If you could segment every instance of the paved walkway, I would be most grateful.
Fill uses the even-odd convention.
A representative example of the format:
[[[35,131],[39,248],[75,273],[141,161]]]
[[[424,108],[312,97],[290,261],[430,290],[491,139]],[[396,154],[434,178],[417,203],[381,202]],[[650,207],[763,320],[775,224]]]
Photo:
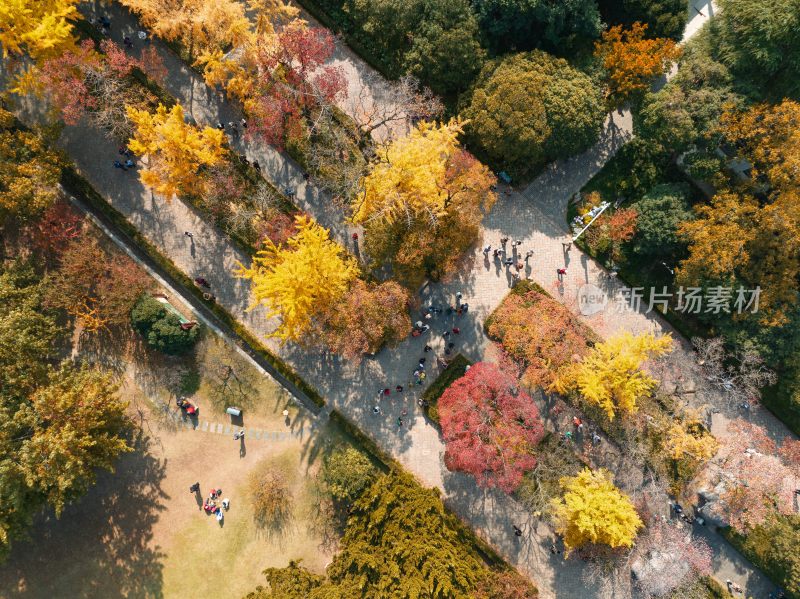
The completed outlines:
[[[543,597],[624,597],[627,588],[600,589],[581,580],[582,563],[576,560],[561,561],[548,553],[553,532],[504,494],[479,490],[471,477],[447,472],[442,461],[443,446],[435,428],[429,425],[416,408],[415,399],[420,389],[407,384],[427,342],[441,353],[444,341],[440,333],[456,324],[455,316],[433,320],[430,337],[412,338],[357,365],[328,354],[270,342],[271,346],[338,408],[426,484],[440,488],[447,503],[477,531],[538,583]],[[267,334],[274,326],[260,309],[249,311],[249,290],[247,284],[231,275],[236,263],[248,261],[224,236],[181,201],[163,202],[141,186],[135,172],[121,172],[112,167],[117,145],[89,126],[66,127],[61,143],[90,182],[153,243],[191,277],[202,275],[210,282],[219,302],[258,336]],[[585,282],[604,283],[601,269],[575,248],[565,256],[561,244],[568,237],[564,218],[566,202],[630,136],[630,116],[615,114],[607,123],[600,142],[584,154],[551,166],[522,193],[504,192],[485,224],[485,241],[494,244],[503,236],[522,240],[522,253],[532,248],[536,254],[524,274],[559,295],[554,269],[566,265],[568,272],[563,288],[564,303],[573,307],[576,289]],[[481,324],[508,291],[511,273],[487,261],[477,250],[457,279],[441,285],[431,285],[422,290],[423,299],[443,305],[452,303],[458,290],[471,305],[468,314],[458,318],[458,349],[476,361],[492,350]],[[249,145],[243,150],[262,164],[273,179],[285,176],[288,183],[296,185],[307,210],[346,241],[345,231],[337,225],[340,219],[325,196],[303,182],[298,167],[271,149]],[[169,90],[192,107],[198,122],[215,122],[219,117],[227,121],[235,116],[235,110],[197,82],[193,73],[167,55]],[[751,595],[764,597],[769,586],[724,543],[715,542],[721,579],[751,577],[748,588]],[[636,312],[611,317],[593,316],[588,322],[604,336],[620,329],[670,331],[663,321]],[[402,383],[410,392],[381,400],[383,415],[375,416],[372,411],[380,389]],[[692,368],[691,353],[683,344],[676,353],[687,368]],[[521,526],[526,533],[520,541],[512,534],[511,523]],[[402,428],[397,426],[396,418],[405,409],[409,414]],[[727,575],[731,568],[741,569],[741,576]],[[182,235],[187,229],[194,233],[193,240]]]

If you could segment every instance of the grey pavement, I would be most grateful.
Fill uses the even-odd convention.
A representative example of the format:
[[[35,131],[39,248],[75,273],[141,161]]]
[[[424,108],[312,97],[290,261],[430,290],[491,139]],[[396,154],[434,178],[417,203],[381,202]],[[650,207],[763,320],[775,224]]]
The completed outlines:
[[[459,276],[445,283],[428,285],[419,292],[423,300],[450,306],[459,290],[471,307],[464,316],[441,316],[431,322],[433,331],[422,337],[409,339],[356,365],[324,352],[268,340],[268,345],[341,411],[427,485],[439,487],[447,504],[499,551],[537,583],[543,597],[624,597],[630,592],[627,583],[609,590],[583,580],[583,563],[575,558],[565,561],[549,554],[553,532],[505,494],[479,489],[470,476],[447,472],[442,460],[444,448],[437,430],[417,411],[416,400],[422,389],[409,383],[426,341],[440,355],[445,341],[440,333],[457,325],[461,334],[452,336],[459,351],[478,361],[494,351],[482,328],[483,321],[507,293],[512,275],[476,249]],[[123,172],[113,168],[118,142],[106,139],[101,132],[84,125],[65,128],[61,142],[84,176],[163,253],[191,277],[205,276],[219,302],[257,336],[266,336],[275,326],[259,307],[251,310],[248,284],[232,275],[237,263],[249,260],[223,234],[180,200],[163,201],[141,185],[135,172]],[[564,217],[568,201],[631,135],[630,114],[611,114],[598,144],[579,156],[551,165],[523,191],[505,190],[485,222],[484,243],[497,244],[500,237],[522,240],[522,253],[532,248],[534,255],[523,275],[536,281],[575,310],[576,289],[587,282],[608,286],[604,270],[576,248],[565,254],[561,244],[569,237]],[[305,208],[341,239],[346,233],[340,216],[325,196],[303,181],[300,168],[270,148],[247,145],[243,150],[262,164],[263,169],[278,185],[297,185]],[[167,54],[168,90],[190,106],[198,122],[235,119],[236,110],[198,82],[196,74]],[[765,597],[769,586],[716,535],[717,577],[746,582],[749,595]],[[593,316],[585,320],[604,336],[620,330],[671,332],[664,320],[637,312]],[[688,370],[694,365],[690,349],[682,342],[675,353]],[[407,391],[379,399],[378,390],[402,383]],[[115,35],[132,24],[114,12]],[[568,268],[564,283],[559,285],[555,270],[560,267]],[[520,526],[525,533],[519,540],[513,535],[512,524]],[[438,366],[430,363],[428,381],[434,380]],[[407,410],[404,425],[398,428],[396,418]],[[372,407],[379,401],[383,414],[373,415]],[[182,235],[187,230],[194,234],[193,240]],[[713,403],[713,389],[705,395]],[[741,570],[735,577],[728,572]]]

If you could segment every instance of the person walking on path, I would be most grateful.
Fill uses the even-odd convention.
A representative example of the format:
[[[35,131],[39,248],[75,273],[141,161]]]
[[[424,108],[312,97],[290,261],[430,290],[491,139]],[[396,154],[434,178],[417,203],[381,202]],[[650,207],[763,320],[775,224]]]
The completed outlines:
[[[521,537],[523,533],[522,532],[522,531],[518,526],[514,525],[512,525],[513,530],[516,537]]]
[[[534,254],[533,250],[528,250],[525,255],[525,262],[527,263],[528,261]]]
[[[189,487],[189,492],[193,494],[195,494],[199,493],[200,489],[200,485],[199,481]]]
[[[192,239],[193,239],[193,235],[192,233],[188,231],[184,231],[184,235],[189,238]]]
[[[114,168],[120,169],[124,171],[128,170],[122,162],[116,159],[113,163]]]

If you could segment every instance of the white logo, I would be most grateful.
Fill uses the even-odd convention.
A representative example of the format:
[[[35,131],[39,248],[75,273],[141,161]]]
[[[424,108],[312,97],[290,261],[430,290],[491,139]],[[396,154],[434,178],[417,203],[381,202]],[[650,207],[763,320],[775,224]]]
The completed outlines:
[[[580,311],[582,315],[589,316],[603,311],[608,301],[607,295],[599,288],[591,284],[585,284],[579,288],[577,296]]]

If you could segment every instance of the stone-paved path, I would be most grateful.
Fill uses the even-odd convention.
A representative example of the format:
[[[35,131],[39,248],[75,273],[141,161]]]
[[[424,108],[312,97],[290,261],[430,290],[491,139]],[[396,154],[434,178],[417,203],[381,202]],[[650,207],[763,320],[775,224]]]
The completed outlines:
[[[503,554],[536,581],[545,597],[573,597],[626,596],[626,586],[604,591],[581,580],[582,564],[575,560],[563,561],[550,555],[548,548],[553,536],[547,526],[530,517],[523,508],[504,494],[479,490],[470,477],[448,472],[442,464],[443,446],[437,432],[416,410],[415,398],[421,389],[406,385],[427,341],[440,354],[443,346],[442,331],[459,325],[458,349],[476,361],[492,348],[482,331],[482,322],[508,291],[510,274],[498,265],[487,263],[478,249],[457,278],[445,284],[430,285],[420,292],[425,301],[451,305],[458,290],[471,305],[466,316],[435,319],[429,336],[409,340],[355,366],[334,356],[291,346],[270,345],[333,404],[428,485],[440,487],[447,503]],[[87,126],[67,127],[61,141],[86,178],[164,254],[192,277],[203,275],[211,284],[219,302],[257,335],[266,335],[274,326],[259,309],[249,311],[249,287],[231,274],[237,262],[248,260],[219,232],[180,200],[165,203],[140,185],[135,173],[113,169],[117,144]],[[584,154],[551,166],[523,192],[505,191],[485,223],[485,239],[494,245],[504,236],[522,240],[521,252],[531,249],[536,253],[524,274],[557,294],[555,268],[566,265],[568,272],[563,286],[565,302],[574,307],[575,290],[589,280],[599,285],[606,281],[600,268],[575,248],[565,255],[560,244],[568,237],[564,217],[567,199],[580,188],[630,136],[630,115],[617,113],[609,119],[599,143]],[[311,185],[305,186],[298,167],[267,148],[247,147],[247,155],[271,166],[263,169],[278,183],[281,175],[301,190],[298,196],[308,203],[304,207],[341,238],[348,238],[337,224],[341,218]],[[216,122],[218,113],[226,122],[236,115],[234,108],[219,101],[215,94],[196,82],[195,74],[167,55],[168,89],[183,101],[187,95],[197,122]],[[724,543],[714,538],[719,577],[746,582],[751,596],[765,596],[769,585]],[[592,317],[588,322],[604,336],[619,329],[670,331],[662,320],[636,312],[619,315]],[[372,411],[379,389],[404,384],[410,392],[381,400],[383,415],[375,416]],[[677,351],[688,370],[692,365],[691,354],[684,345]],[[512,522],[522,527],[526,534],[518,541],[510,530]],[[396,419],[403,409],[409,412],[402,427],[397,426]],[[191,240],[182,235],[187,229],[195,234]],[[429,381],[437,374],[432,364]],[[275,161],[264,160],[259,151]],[[732,568],[740,574],[728,575]]]

